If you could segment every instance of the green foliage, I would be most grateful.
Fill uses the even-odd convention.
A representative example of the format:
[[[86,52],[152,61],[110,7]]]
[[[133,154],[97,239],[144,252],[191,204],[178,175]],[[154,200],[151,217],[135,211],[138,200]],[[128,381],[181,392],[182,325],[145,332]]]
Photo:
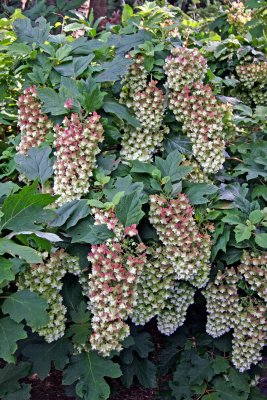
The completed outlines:
[[[48,306],[47,302],[35,293],[31,292],[28,290],[24,290],[11,294],[4,302],[2,308],[3,314],[9,314],[11,319],[19,323],[20,322],[25,319],[28,325],[33,328],[37,329],[44,326],[48,324],[49,320],[48,314],[46,310]]]
[[[95,224],[94,209],[99,209],[106,216],[112,211],[124,228],[136,224],[139,234],[124,241],[123,253],[143,240],[147,248],[162,248],[164,244],[149,221],[150,195],[157,194],[171,200],[183,193],[188,196],[201,237],[209,234],[211,238],[211,267],[209,282],[213,282],[218,271],[224,272],[232,266],[237,273],[244,252],[264,255],[267,247],[266,87],[265,72],[261,73],[260,82],[251,77],[251,89],[247,89],[237,71],[240,65],[266,63],[266,5],[264,1],[248,0],[245,5],[250,17],[244,24],[227,5],[207,1],[175,2],[181,8],[165,5],[165,1],[147,2],[134,9],[127,3],[122,10],[122,24],[109,23],[103,28],[101,20],[94,21],[93,13],[86,17],[75,11],[84,2],[80,0],[58,1],[48,7],[45,0],[28,2],[26,12],[14,9],[15,0],[5,8],[5,18],[0,19],[0,179],[0,286],[2,315],[0,321],[0,357],[6,362],[0,370],[0,397],[4,400],[31,399],[31,386],[20,381],[35,372],[43,381],[53,366],[63,372],[63,384],[70,387],[73,395],[82,400],[109,400],[114,379],[119,379],[126,388],[136,384],[153,389],[160,400],[263,400],[257,385],[261,369],[253,366],[248,372],[239,373],[233,366],[231,332],[214,340],[203,331],[207,314],[202,293],[196,289],[195,303],[189,308],[185,325],[168,338],[159,334],[153,321],[142,329],[131,324],[131,335],[124,340],[122,352],[112,352],[108,359],[91,349],[93,314],[89,295],[92,267],[87,258],[92,246],[117,241],[116,232],[106,223]],[[195,173],[194,142],[170,109],[170,89],[166,80],[165,61],[174,47],[198,48],[207,61],[208,70],[203,82],[210,85],[218,101],[234,106],[223,118],[227,132],[224,153],[226,159],[220,171],[199,176]],[[18,130],[18,99],[25,88],[35,85],[37,90],[37,100],[54,127],[75,113],[83,123],[94,111],[99,114],[104,133],[91,174],[85,174],[82,180],[91,187],[80,199],[58,206],[53,187],[54,169],[58,151],[52,129],[40,146],[29,149],[26,154],[16,152],[23,133]],[[155,80],[164,97],[162,125],[170,130],[156,149],[151,161],[123,160],[120,153],[125,130],[129,129],[133,141],[136,128],[140,147],[148,145],[141,140],[145,129],[137,117],[136,106],[132,101],[123,101],[121,95],[132,89],[129,74],[134,66],[135,57],[142,57],[147,81]],[[49,344],[34,331],[47,326],[54,292],[49,293],[49,298],[28,290],[17,290],[16,286],[30,268],[36,268],[60,248],[80,261],[75,276],[68,272],[64,278],[62,288],[65,334],[59,339]],[[238,296],[243,307],[260,302],[260,295],[251,284],[238,275]],[[78,179],[82,173],[73,168],[73,176]],[[169,270],[164,277],[154,275],[155,279],[168,279]],[[34,121],[34,112],[25,123]],[[36,286],[44,284],[35,278]],[[171,281],[168,291],[173,290]],[[63,171],[62,179],[68,175]]]
[[[98,356],[96,352],[91,351],[91,352],[80,354],[82,355],[73,356],[69,365],[64,372],[63,377],[63,385],[69,385],[76,382],[76,392],[78,396],[88,400],[108,399],[110,394],[110,389],[104,377],[118,378],[121,374],[119,365],[114,363],[110,360],[104,359]]]

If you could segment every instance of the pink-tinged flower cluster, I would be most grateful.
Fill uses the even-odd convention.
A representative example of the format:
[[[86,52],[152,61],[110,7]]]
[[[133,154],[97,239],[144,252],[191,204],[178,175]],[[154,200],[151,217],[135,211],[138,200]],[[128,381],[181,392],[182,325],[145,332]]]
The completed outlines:
[[[181,47],[177,47],[172,49],[171,54],[165,61],[164,69],[166,73],[167,77],[167,81],[168,87],[171,91],[181,92],[185,86],[191,87],[196,82],[200,81],[204,78],[208,68],[206,59],[201,55],[197,49],[190,49]]]
[[[243,299],[243,303],[240,304],[236,310],[236,319],[233,334],[232,361],[235,367],[241,372],[251,369],[252,364],[257,364],[262,358],[261,352],[266,342],[267,322],[266,316],[267,310],[266,303],[253,300],[250,298]]]
[[[176,275],[176,279],[189,281],[193,285],[199,288],[205,286],[208,281],[210,268],[211,240],[208,234],[200,231],[193,216],[195,211],[190,204],[188,197],[184,194],[180,193],[177,198],[169,200],[162,195],[154,195],[150,196],[150,210],[149,215],[150,221],[155,228],[164,246],[164,251],[167,258],[172,264]]]
[[[123,159],[129,160],[150,161],[155,151],[159,149],[165,136],[169,131],[168,127],[162,125],[164,110],[164,95],[161,89],[157,88],[157,81],[150,81],[149,83],[143,91],[136,92],[133,96],[133,103],[132,107],[136,117],[140,123],[140,127],[136,128],[126,127],[122,140],[122,144],[121,155]]]
[[[244,252],[241,262],[241,264],[238,268],[239,273],[243,276],[245,280],[253,291],[264,300],[267,301],[267,253],[259,255],[252,253],[251,254]]]
[[[236,71],[240,81],[247,89],[251,89],[256,85],[254,84],[259,84],[259,88],[262,89],[266,84],[267,86],[267,62],[261,61],[263,62],[255,62],[248,64],[241,64],[236,67]]]
[[[90,275],[89,288],[90,308],[93,314],[92,321],[92,328],[93,332],[90,338],[91,346],[105,356],[109,355],[112,350],[120,351],[123,339],[129,335],[129,327],[124,321],[131,315],[136,296],[136,287],[146,261],[146,246],[142,243],[137,243],[132,237],[138,233],[135,225],[124,228],[115,216],[114,210],[100,210],[94,209],[96,224],[101,224],[105,223],[115,234],[114,238],[107,240],[104,244],[92,246],[91,252],[88,257],[89,260],[92,264],[92,271]]]
[[[192,150],[194,156],[206,173],[215,173],[221,168],[224,161],[224,151],[225,143],[224,139],[223,110],[214,95],[210,86],[200,82],[194,84],[191,90],[187,85],[179,92],[173,92],[170,96],[170,102],[169,106],[175,114],[177,120],[183,123],[183,130],[190,139],[192,143]]]
[[[46,139],[47,134],[51,131],[52,127],[52,122],[48,118],[46,114],[42,113],[41,108],[41,104],[37,97],[37,93],[36,86],[32,86],[25,89],[23,93],[19,96],[17,104],[18,106],[18,125],[20,129],[21,135],[21,141],[17,147],[17,151],[22,154],[27,153],[29,149],[40,146]]]
[[[195,49],[190,49],[179,47],[172,50],[172,55],[166,59],[164,68],[167,76],[169,107],[173,112],[177,120],[183,124],[183,130],[190,139],[192,143],[193,155],[198,162],[205,173],[215,173],[221,168],[225,159],[224,154],[225,140],[229,135],[229,108],[218,102],[213,93],[212,88],[208,85],[204,85],[202,81],[207,71],[207,63],[204,57]],[[233,126],[231,125],[231,137],[232,135]]]
[[[98,146],[103,140],[103,127],[100,121],[100,116],[95,112],[83,122],[77,114],[71,114],[70,119],[65,116],[62,126],[57,125],[55,128],[56,161],[54,165],[54,193],[60,195],[57,203],[61,205],[73,200],[79,199],[89,191],[89,179],[92,175],[92,171],[95,165],[96,156],[100,151]]]
[[[230,268],[223,273],[219,271],[214,281],[208,284],[207,288],[202,292],[206,299],[207,314],[207,319],[206,330],[208,334],[215,338],[219,337],[228,332],[235,326],[236,314],[236,310],[238,307],[239,301],[237,289],[237,285],[239,278],[236,274],[234,268]]]

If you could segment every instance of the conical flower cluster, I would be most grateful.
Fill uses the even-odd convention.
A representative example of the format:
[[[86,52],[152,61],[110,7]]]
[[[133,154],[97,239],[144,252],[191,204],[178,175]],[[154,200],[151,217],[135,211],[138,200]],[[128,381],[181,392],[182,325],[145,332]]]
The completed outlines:
[[[233,267],[227,270],[223,273],[219,270],[214,282],[209,283],[203,294],[206,298],[207,316],[207,321],[206,330],[208,334],[215,338],[219,337],[228,332],[235,326],[236,314],[236,309],[238,308],[239,300],[237,290],[238,277]]]
[[[37,331],[40,336],[44,336],[46,341],[50,343],[64,336],[65,331],[66,313],[66,308],[63,304],[63,299],[61,294],[62,286],[63,286],[62,279],[66,273],[71,273],[80,277],[81,273],[79,265],[78,258],[68,255],[63,249],[52,253],[48,260],[44,259],[43,263],[39,264],[31,264],[30,267],[20,274],[18,285],[19,290],[28,289],[33,292],[37,293],[46,300],[49,306],[49,318],[50,320],[47,326],[41,328]]]
[[[120,351],[122,347],[121,343],[125,337],[129,336],[129,327],[124,321],[131,315],[136,293],[136,286],[146,260],[146,246],[141,243],[137,243],[131,238],[138,233],[135,226],[131,226],[126,228],[123,233],[113,239],[109,239],[106,243],[92,246],[91,252],[88,257],[89,260],[92,264],[92,271],[89,277],[89,293],[92,315],[92,326],[93,332],[90,338],[92,348],[98,350],[103,356],[108,356],[112,350]],[[115,221],[114,233],[117,225],[120,233],[123,228],[117,219],[116,223],[114,213],[110,209],[110,218],[107,216],[108,210],[102,220],[111,219],[111,226]],[[99,209],[97,219],[99,224],[100,220],[99,215],[103,212]]]
[[[245,280],[253,291],[264,300],[267,301],[267,253],[261,255],[257,255],[253,253],[250,254],[246,252],[244,252],[241,262],[241,264],[238,268],[239,273],[243,276]]]
[[[146,162],[151,160],[154,152],[159,149],[162,142],[165,136],[169,131],[168,127],[162,125],[164,110],[164,93],[157,86],[157,81],[150,81],[144,90],[140,92],[136,92],[133,96],[133,108],[136,117],[140,123],[140,127],[136,128],[126,127],[122,140],[121,157],[127,160],[137,160]]]
[[[175,278],[179,280],[184,280],[188,281],[193,285],[199,288],[205,286],[208,280],[210,268],[211,241],[209,235],[200,231],[193,216],[194,212],[193,207],[190,205],[188,197],[184,194],[180,193],[176,199],[169,200],[162,195],[153,195],[149,197],[151,202],[149,215],[150,221],[155,228],[164,246],[164,251],[167,259],[172,263],[175,273]]]
[[[147,84],[147,80],[148,74],[144,66],[144,56],[140,55],[135,56],[133,64],[129,68],[128,72],[122,80],[122,89],[120,95],[120,102],[127,105],[130,109],[134,104],[133,98],[135,94],[142,91],[146,88]],[[130,59],[134,58],[129,54],[125,57]]]
[[[154,317],[157,317],[157,325],[160,332],[166,335],[171,335],[179,326],[183,325],[189,305],[193,303],[195,290],[193,287],[185,283],[178,282],[175,278],[175,273],[172,263],[165,257],[165,249],[162,245],[155,248],[151,247],[147,249],[147,253],[148,259],[138,283],[136,300],[131,318],[134,323],[138,325],[144,325]]]
[[[172,265],[169,260],[165,257],[164,246],[158,246],[157,248],[149,247],[147,249],[147,256],[148,258],[137,286],[137,294],[134,309],[131,318],[134,323],[138,325],[144,325],[154,317],[160,314],[165,307],[166,303],[170,296],[174,286],[174,270]]]
[[[157,325],[160,332],[166,335],[170,335],[174,333],[177,329],[179,327],[183,325],[185,321],[188,308],[194,301],[195,289],[191,286],[185,283],[176,282],[174,287],[164,309],[162,311],[157,318]]]
[[[241,304],[236,310],[236,319],[233,334],[233,338],[232,361],[235,367],[241,372],[251,369],[252,364],[257,364],[262,358],[261,352],[265,344],[266,339],[267,325],[266,313],[267,311],[266,305],[262,302],[252,301],[250,298],[246,300],[249,304]]]
[[[39,147],[46,139],[47,134],[52,130],[52,122],[48,118],[46,114],[42,113],[41,108],[41,104],[37,97],[37,93],[36,86],[32,86],[25,89],[23,93],[19,96],[17,104],[18,106],[18,125],[20,129],[21,135],[21,141],[17,147],[17,151],[22,154],[28,153],[28,150],[34,147]]]
[[[56,203],[61,205],[70,201],[79,199],[88,193],[89,187],[89,179],[92,175],[92,171],[95,165],[95,159],[100,150],[98,146],[103,140],[103,127],[100,122],[100,116],[95,112],[83,122],[77,114],[71,114],[70,119],[65,116],[62,126],[57,125],[55,128],[55,133],[56,161],[54,165],[54,193],[61,196]]]

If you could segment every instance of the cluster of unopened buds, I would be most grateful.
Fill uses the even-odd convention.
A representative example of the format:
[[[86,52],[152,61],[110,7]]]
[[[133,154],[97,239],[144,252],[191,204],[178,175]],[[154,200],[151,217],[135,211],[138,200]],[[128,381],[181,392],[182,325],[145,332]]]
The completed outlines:
[[[46,139],[48,134],[52,129],[52,122],[48,118],[46,114],[41,111],[41,104],[37,97],[37,91],[36,86],[32,86],[25,89],[18,99],[17,106],[18,104],[18,125],[20,129],[21,135],[21,141],[17,147],[17,151],[22,154],[27,153],[31,148],[35,147],[39,147]]]
[[[140,127],[134,128],[127,126],[122,139],[122,143],[121,155],[124,159],[128,160],[151,161],[154,152],[159,149],[165,136],[169,131],[168,127],[162,125],[164,110],[164,95],[162,90],[157,87],[157,81],[150,81],[144,90],[133,94],[133,108],[136,117],[140,123]]]
[[[55,134],[56,160],[54,166],[54,193],[61,196],[57,201],[58,206],[70,201],[78,199],[87,194],[89,187],[89,179],[92,175],[95,164],[96,156],[100,151],[98,146],[103,140],[103,127],[100,121],[100,116],[95,112],[83,122],[77,114],[71,114],[70,120],[67,116],[64,118],[62,126],[57,125],[55,128]]]
[[[193,155],[200,165],[204,173],[216,173],[222,166],[225,159],[224,154],[225,141],[229,126],[229,108],[218,101],[213,93],[211,86],[202,84],[202,81],[207,71],[207,62],[197,49],[189,49],[180,47],[172,49],[172,54],[167,58],[164,67],[167,77],[169,103],[169,107],[173,112],[177,120],[183,124],[183,130],[190,139],[192,143],[192,147]],[[224,119],[226,124],[224,126]]]
[[[235,324],[235,317],[236,309],[238,306],[238,296],[237,287],[238,277],[233,267],[223,272],[219,271],[214,281],[209,283],[203,293],[206,299],[207,314],[207,321],[206,330],[208,334],[215,338],[219,337],[232,329]]]
[[[180,193],[177,198],[169,200],[162,195],[150,195],[150,207],[149,218],[151,223],[155,228],[164,247],[164,252],[168,260],[172,263],[175,274],[175,279],[180,280],[185,280],[189,282],[194,286],[200,288],[205,286],[208,281],[210,269],[211,241],[210,237],[206,232],[201,232],[194,218],[194,209],[190,204],[187,195]]]
[[[43,263],[37,264],[31,264],[30,267],[20,274],[18,282],[18,286],[19,290],[28,289],[33,292],[37,293],[47,301],[49,307],[48,311],[49,315],[49,323],[37,331],[40,336],[44,336],[46,341],[50,343],[64,336],[65,331],[66,313],[66,308],[63,304],[63,300],[61,292],[63,286],[62,279],[66,273],[70,273],[80,277],[81,273],[77,256],[75,257],[71,256],[62,249],[51,254],[49,259],[47,254],[43,254]]]
[[[108,356],[112,350],[120,351],[122,348],[121,342],[129,335],[129,327],[125,321],[131,314],[135,300],[136,292],[136,287],[146,261],[146,246],[142,243],[138,243],[133,239],[138,233],[135,225],[124,228],[116,218],[112,210],[107,211],[97,210],[97,224],[105,220],[107,224],[109,218],[108,213],[110,213],[110,223],[109,227],[116,233],[116,224],[119,229],[119,236],[108,240],[104,244],[92,246],[91,251],[88,258],[92,265],[92,271],[89,277],[89,288],[90,306],[92,314],[92,334],[90,338],[91,347],[96,350],[104,356]],[[103,218],[99,217],[103,211]],[[123,234],[120,233],[123,228]]]
[[[228,12],[228,20],[229,24],[234,25],[236,25],[239,29],[243,27],[245,24],[251,20],[252,16],[251,10],[245,9],[245,4],[241,1],[236,1],[232,2]]]

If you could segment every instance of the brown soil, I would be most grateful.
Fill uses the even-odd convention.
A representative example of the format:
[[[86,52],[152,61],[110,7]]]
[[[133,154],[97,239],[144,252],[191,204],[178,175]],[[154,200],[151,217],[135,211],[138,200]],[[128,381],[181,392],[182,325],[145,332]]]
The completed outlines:
[[[35,373],[27,379],[27,383],[32,383],[31,400],[75,400],[75,397],[67,397],[65,393],[65,389],[61,382],[61,372],[55,370],[49,374],[47,378],[41,381]],[[136,386],[134,386],[129,389],[124,388],[119,382],[113,381],[113,386],[116,390],[116,394],[112,395],[109,400],[155,400],[155,390],[151,389],[147,389]]]

